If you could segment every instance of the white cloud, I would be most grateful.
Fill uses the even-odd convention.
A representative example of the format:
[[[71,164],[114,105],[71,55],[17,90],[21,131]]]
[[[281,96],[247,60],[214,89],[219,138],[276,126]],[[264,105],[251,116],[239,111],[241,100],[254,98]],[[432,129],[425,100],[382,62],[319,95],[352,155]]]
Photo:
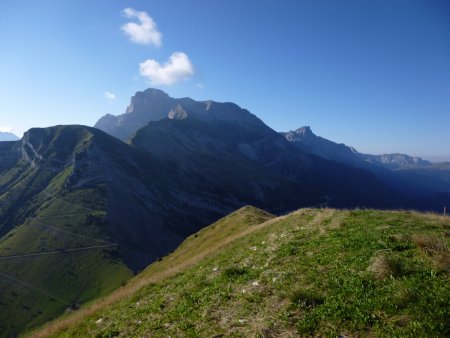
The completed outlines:
[[[152,85],[172,85],[188,78],[194,74],[194,69],[192,64],[187,55],[181,52],[175,52],[170,57],[168,61],[162,65],[157,61],[150,59],[140,63],[140,74],[148,79]]]
[[[10,126],[0,125],[0,132],[9,132],[9,133],[13,131],[13,128]]]
[[[112,101],[116,100],[116,98],[115,94],[111,93],[113,92],[106,91],[104,94],[105,98]]]
[[[136,18],[140,23],[130,22],[125,24],[120,28],[124,33],[130,37],[131,41],[137,43],[147,45],[153,45],[157,47],[161,45],[162,38],[162,34],[158,30],[157,26],[154,20],[145,12],[137,11],[131,8],[127,8],[122,11],[122,14],[127,18]]]

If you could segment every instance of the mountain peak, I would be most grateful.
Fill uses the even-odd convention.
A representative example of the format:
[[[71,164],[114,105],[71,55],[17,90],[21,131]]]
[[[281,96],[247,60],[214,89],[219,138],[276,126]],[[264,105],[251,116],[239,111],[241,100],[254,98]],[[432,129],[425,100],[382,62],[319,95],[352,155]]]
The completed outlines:
[[[296,131],[295,129],[295,133],[300,135],[305,136],[314,135],[314,134],[311,129],[310,126],[304,126],[300,128],[299,127]]]
[[[152,121],[158,121],[163,119],[180,120],[191,118],[213,121],[221,121],[229,123],[238,123],[253,126],[261,125],[262,122],[254,115],[232,102],[196,101],[188,97],[182,98],[173,98],[163,91],[158,89],[151,88],[137,92],[131,99],[130,104],[124,114],[116,116],[110,115],[103,116],[94,126],[124,141],[128,140],[132,136],[141,128],[145,126]]]
[[[307,139],[313,139],[317,137],[312,131],[310,127],[311,126],[304,126],[299,128],[294,131],[290,131],[284,134],[284,135],[288,141],[292,142],[299,141],[303,141]]]
[[[139,113],[144,112],[148,107],[152,105],[159,104],[162,102],[166,102],[171,99],[168,94],[161,90],[153,88],[149,88],[143,91],[139,91],[131,98],[130,103],[126,110],[126,113]]]

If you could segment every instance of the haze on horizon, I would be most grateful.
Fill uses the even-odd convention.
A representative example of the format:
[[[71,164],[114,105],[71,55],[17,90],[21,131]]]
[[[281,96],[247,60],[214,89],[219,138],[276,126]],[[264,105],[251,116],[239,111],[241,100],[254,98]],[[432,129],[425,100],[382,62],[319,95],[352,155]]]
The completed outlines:
[[[275,130],[288,131],[309,124],[316,135],[355,147],[360,152],[377,154],[402,152],[434,161],[450,161],[448,125],[450,121],[450,4],[447,0],[425,1],[384,0],[375,2],[348,0],[337,4],[333,1],[285,1],[281,5],[271,1],[217,1],[197,0],[189,3],[179,0],[130,1],[114,2],[106,1],[21,1],[5,0],[0,3],[0,36],[3,46],[0,56],[0,131],[11,131],[18,135],[32,127],[44,127],[59,124],[93,124],[105,113],[122,114],[135,91],[151,87],[160,88],[175,97],[191,97],[197,100],[231,101],[251,111]]]

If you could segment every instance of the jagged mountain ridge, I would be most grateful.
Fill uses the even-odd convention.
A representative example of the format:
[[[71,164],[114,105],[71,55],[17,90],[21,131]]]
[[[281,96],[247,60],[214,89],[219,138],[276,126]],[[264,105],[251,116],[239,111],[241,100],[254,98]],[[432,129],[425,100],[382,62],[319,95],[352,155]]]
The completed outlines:
[[[380,202],[379,195],[386,194],[384,208],[400,203],[397,197],[392,192],[382,191],[385,187],[368,173],[348,166],[336,169],[340,164],[328,162],[298,150],[254,115],[233,103],[220,103],[209,100],[197,102],[189,98],[174,99],[160,90],[150,88],[133,96],[124,115],[104,117],[97,122],[95,126],[123,140],[130,136],[129,142],[134,146],[144,148],[153,155],[177,165],[188,166],[194,172],[210,164],[199,161],[191,164],[192,158],[211,157],[210,163],[226,161],[222,167],[231,168],[247,162],[252,171],[270,170],[272,177],[280,176],[295,180],[303,186],[300,193],[310,198],[309,204],[324,198],[333,198],[336,206],[346,206],[360,204],[366,205]],[[377,193],[367,193],[367,189],[354,189],[362,184],[348,183],[361,176]],[[153,141],[140,141],[146,133]],[[221,172],[220,168],[216,166],[212,172]],[[212,181],[220,185],[221,177]],[[193,180],[192,174],[186,181]],[[152,134],[144,132],[153,130]],[[392,205],[392,199],[397,200]]]
[[[150,88],[144,91],[136,93],[131,99],[130,104],[127,108],[124,114],[116,116],[109,114],[102,117],[94,126],[124,141],[129,139],[138,130],[151,121],[157,121],[165,118],[174,119],[184,119],[191,115],[199,119],[232,120],[247,119],[250,113],[233,103],[220,103],[209,100],[207,101],[196,101],[190,98],[173,98],[161,90]]]

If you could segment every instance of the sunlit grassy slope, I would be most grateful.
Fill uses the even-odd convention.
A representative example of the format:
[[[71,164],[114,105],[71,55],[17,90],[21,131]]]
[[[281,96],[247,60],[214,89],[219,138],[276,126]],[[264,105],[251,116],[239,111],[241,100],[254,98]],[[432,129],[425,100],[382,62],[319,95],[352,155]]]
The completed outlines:
[[[196,336],[312,336],[448,336],[450,332],[450,260],[449,247],[450,221],[437,215],[408,212],[390,212],[370,210],[342,211],[327,209],[303,209],[288,215],[276,218],[255,208],[245,207],[187,239],[175,252],[150,266],[128,284],[93,306],[78,311],[46,326],[33,336],[85,337]]]

